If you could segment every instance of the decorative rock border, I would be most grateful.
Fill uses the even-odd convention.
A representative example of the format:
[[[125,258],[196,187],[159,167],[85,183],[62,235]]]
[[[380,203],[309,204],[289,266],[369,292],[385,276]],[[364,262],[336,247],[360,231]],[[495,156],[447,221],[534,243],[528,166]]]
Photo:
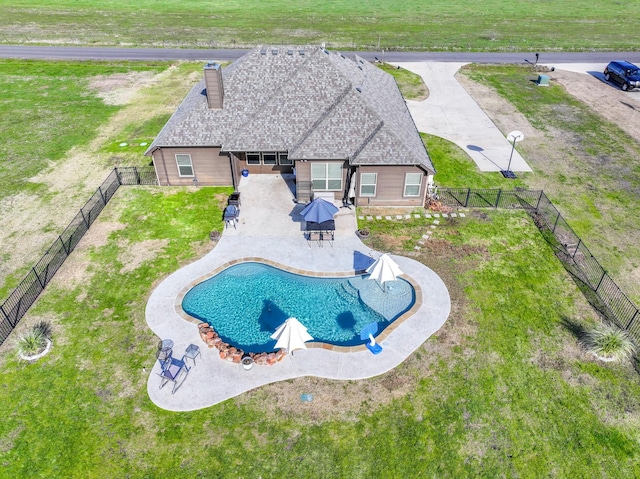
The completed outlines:
[[[245,353],[242,349],[236,348],[223,341],[215,330],[207,323],[202,322],[198,324],[199,333],[201,338],[210,349],[214,348],[218,349],[220,358],[229,362],[240,364],[243,358],[250,357],[256,365],[272,365],[282,360],[287,354],[285,349],[280,349],[276,352],[264,353]]]
[[[29,356],[28,355],[24,355],[20,352],[18,352],[19,357],[24,360],[29,361],[35,361],[43,357],[47,354],[48,354],[52,347],[52,342],[49,338],[45,338],[46,344],[44,350],[37,354]]]

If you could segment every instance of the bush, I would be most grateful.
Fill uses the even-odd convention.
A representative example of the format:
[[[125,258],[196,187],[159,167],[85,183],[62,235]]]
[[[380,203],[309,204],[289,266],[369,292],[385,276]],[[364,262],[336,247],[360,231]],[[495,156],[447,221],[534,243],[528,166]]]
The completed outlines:
[[[603,324],[598,326],[586,333],[585,341],[587,349],[590,353],[603,360],[614,361],[622,361],[630,358],[635,352],[635,346],[627,333],[623,330],[616,327],[611,327]]]
[[[33,356],[43,351],[47,344],[47,340],[50,333],[50,328],[49,324],[45,322],[42,322],[18,336],[17,343],[18,349],[18,353],[23,356]]]

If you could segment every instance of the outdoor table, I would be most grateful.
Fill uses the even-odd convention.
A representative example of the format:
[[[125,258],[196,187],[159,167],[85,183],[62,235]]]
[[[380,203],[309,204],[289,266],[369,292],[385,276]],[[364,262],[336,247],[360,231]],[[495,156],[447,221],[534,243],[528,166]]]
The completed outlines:
[[[306,232],[308,236],[309,241],[317,239],[320,243],[326,239],[332,241],[334,240],[335,224],[335,220],[329,220],[322,222],[314,222],[306,221]]]

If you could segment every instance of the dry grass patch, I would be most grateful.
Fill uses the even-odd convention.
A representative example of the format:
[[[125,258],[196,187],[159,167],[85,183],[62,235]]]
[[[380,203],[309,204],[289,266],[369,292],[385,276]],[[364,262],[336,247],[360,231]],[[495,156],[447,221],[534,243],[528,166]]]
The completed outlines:
[[[124,265],[119,272],[123,274],[134,270],[147,261],[153,260],[156,256],[162,252],[169,242],[166,238],[162,240],[145,240],[141,242],[131,243],[127,241],[122,241],[118,243],[119,251],[118,260]]]

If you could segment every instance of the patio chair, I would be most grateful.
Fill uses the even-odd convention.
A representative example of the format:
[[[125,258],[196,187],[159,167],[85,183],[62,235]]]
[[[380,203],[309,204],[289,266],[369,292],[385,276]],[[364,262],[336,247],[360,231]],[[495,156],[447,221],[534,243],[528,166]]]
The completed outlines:
[[[195,359],[198,355],[202,355],[198,346],[193,344],[190,344],[187,348],[184,355],[185,363],[187,359],[191,359],[195,367],[196,363]]]
[[[320,231],[309,231],[305,234],[307,234],[307,240],[309,244],[309,247],[311,247],[310,243],[313,241],[317,241],[320,247],[322,247],[322,235]]]
[[[186,378],[190,370],[190,368],[185,364],[184,357],[180,360],[172,357],[162,363],[161,364],[161,370],[158,374],[162,379],[159,388],[161,389],[169,382],[173,382],[172,395],[180,387]],[[181,376],[182,380],[180,381]]]

